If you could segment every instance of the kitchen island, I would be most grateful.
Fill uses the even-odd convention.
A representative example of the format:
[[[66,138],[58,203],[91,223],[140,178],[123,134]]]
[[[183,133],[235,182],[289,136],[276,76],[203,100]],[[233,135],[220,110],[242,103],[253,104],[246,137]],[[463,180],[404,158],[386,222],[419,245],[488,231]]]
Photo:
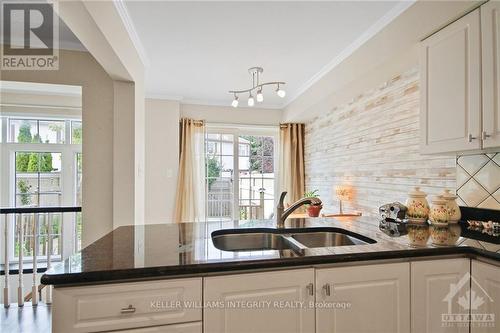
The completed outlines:
[[[446,297],[450,285],[479,272],[475,279],[489,286],[489,293],[500,296],[499,282],[500,244],[477,237],[461,223],[461,236],[453,246],[435,246],[430,243],[423,247],[416,248],[409,245],[407,236],[391,237],[380,230],[377,220],[367,217],[347,217],[335,219],[288,219],[284,229],[276,230],[274,221],[242,221],[126,226],[118,228],[44,274],[41,283],[54,285],[53,332],[74,331],[79,332],[117,330],[149,327],[156,332],[202,332],[230,332],[304,332],[340,331],[350,326],[362,331],[368,325],[382,331],[409,332],[411,328],[420,332],[442,324],[441,313],[446,310],[446,304],[432,295],[439,293]],[[280,233],[291,233],[311,227],[319,231],[340,231],[367,241],[362,244],[328,247],[248,251],[226,251],[216,248],[211,233],[232,229],[256,231],[273,230]],[[491,311],[499,316],[499,304],[494,302]],[[355,320],[361,316],[368,316],[368,321]],[[423,297],[409,297],[415,293]],[[444,278],[436,280],[436,274]]]

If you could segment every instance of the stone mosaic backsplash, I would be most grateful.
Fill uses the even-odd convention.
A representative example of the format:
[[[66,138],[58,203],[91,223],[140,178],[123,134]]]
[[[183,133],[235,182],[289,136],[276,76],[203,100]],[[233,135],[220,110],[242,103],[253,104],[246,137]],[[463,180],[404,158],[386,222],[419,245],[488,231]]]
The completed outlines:
[[[458,156],[456,160],[456,172],[458,204],[464,206],[484,208],[500,210],[500,152],[495,153]]]
[[[404,203],[410,190],[417,185],[431,197],[448,189],[456,189],[456,162],[454,156],[421,155],[419,146],[420,142],[419,127],[419,70],[415,68],[393,78],[377,87],[362,93],[349,103],[341,105],[332,105],[331,110],[306,124],[305,155],[306,188],[310,190],[317,189],[324,204],[324,213],[335,213],[339,211],[339,202],[334,190],[336,185],[346,185],[353,188],[352,200],[344,202],[344,212],[359,211],[365,216],[378,216],[378,207],[389,202],[399,201]]]

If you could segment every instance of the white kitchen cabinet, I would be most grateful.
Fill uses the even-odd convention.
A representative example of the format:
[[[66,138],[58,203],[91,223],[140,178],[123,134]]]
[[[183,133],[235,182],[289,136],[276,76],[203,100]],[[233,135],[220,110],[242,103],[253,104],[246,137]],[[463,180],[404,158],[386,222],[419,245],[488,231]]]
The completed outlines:
[[[471,292],[471,303],[472,301],[471,312],[473,322],[471,322],[471,333],[491,333],[500,331],[500,267],[474,260],[473,259],[471,273],[473,278]]]
[[[462,307],[459,303],[459,299],[464,299],[468,298],[470,278],[470,259],[462,258],[454,259],[423,261],[412,262],[411,265],[411,300],[412,315],[411,320],[412,332],[424,333],[453,332],[468,332],[467,322],[461,323],[447,320],[452,317],[446,315],[454,314],[467,315],[469,310]]]
[[[375,332],[410,332],[410,268],[409,263],[395,263],[374,265],[341,267],[316,270],[316,290],[318,306],[316,310],[316,333]],[[350,307],[327,308],[326,306],[335,306],[346,303],[350,304]]]
[[[52,329],[54,333],[79,332],[91,332],[117,330],[151,326],[156,326],[198,321],[202,321],[202,312],[200,306],[189,306],[189,304],[202,304],[202,278],[185,278],[185,279],[165,280],[130,283],[121,283],[104,285],[73,287],[55,288],[53,296]]]
[[[421,117],[420,124],[422,153],[441,153],[481,149],[481,51],[480,10],[477,9],[432,35],[421,43],[420,65],[421,85]]]
[[[204,300],[205,306],[203,319],[204,333],[241,333],[250,332],[259,333],[267,332],[280,333],[315,332],[314,315],[314,308],[307,306],[314,301],[314,269],[298,269],[290,270],[209,277],[204,279]]]
[[[482,63],[483,117],[483,147],[486,148],[500,147],[500,1],[489,1],[481,7],[482,58]]]

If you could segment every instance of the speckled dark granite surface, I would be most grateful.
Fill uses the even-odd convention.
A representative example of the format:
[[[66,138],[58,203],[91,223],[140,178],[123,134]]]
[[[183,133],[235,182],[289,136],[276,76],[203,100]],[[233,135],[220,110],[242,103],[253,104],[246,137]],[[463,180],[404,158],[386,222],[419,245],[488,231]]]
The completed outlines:
[[[214,246],[210,235],[214,231],[223,229],[244,228],[274,228],[274,221],[249,221],[165,224],[120,227],[46,272],[41,279],[42,284],[63,285],[90,284],[124,280],[147,279],[200,275],[211,273],[244,270],[307,266],[344,262],[449,255],[461,255],[473,257],[481,257],[500,262],[500,244],[469,232],[463,227],[461,236],[454,246],[439,247],[432,245],[430,239],[425,247],[416,248],[409,246],[407,236],[391,237],[380,231],[376,219],[364,217],[346,218],[331,219],[288,219],[285,228],[322,228],[329,227],[345,229],[376,240],[374,244],[320,248],[310,248],[299,254],[290,250],[274,250],[239,252],[221,251]]]

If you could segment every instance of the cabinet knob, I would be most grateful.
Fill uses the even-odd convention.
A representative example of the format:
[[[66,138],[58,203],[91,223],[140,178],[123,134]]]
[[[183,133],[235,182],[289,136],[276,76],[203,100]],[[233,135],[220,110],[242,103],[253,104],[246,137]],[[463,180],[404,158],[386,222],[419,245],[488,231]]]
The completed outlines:
[[[486,140],[488,138],[492,136],[486,133],[488,132],[484,131],[482,133],[482,140]]]
[[[136,308],[131,305],[130,305],[126,308],[122,308],[121,311],[122,314],[126,314],[135,313],[136,309]]]
[[[326,296],[331,296],[331,291],[330,284],[326,283],[328,284],[326,284],[323,286],[323,290],[325,291]]]
[[[306,287],[307,290],[310,296],[313,296],[314,294],[314,285],[313,283],[309,283]]]
[[[468,142],[472,142],[472,141],[477,139],[477,137],[475,137],[471,134],[468,134]]]

